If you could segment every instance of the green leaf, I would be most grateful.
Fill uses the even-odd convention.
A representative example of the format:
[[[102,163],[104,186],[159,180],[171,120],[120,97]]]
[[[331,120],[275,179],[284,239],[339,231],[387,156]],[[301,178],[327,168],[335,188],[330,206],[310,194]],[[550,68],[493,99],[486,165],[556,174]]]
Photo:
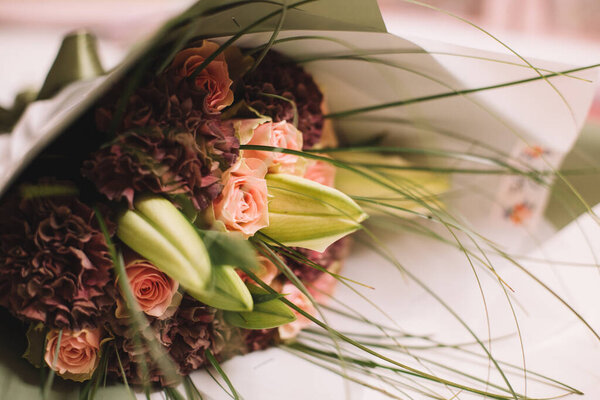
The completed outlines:
[[[296,317],[292,310],[280,300],[285,295],[277,294],[271,294],[265,290],[255,285],[247,284],[248,289],[252,294],[254,301],[254,309],[250,312],[224,312],[223,316],[227,323],[234,326],[246,329],[268,329],[277,327],[295,321]]]
[[[253,270],[259,269],[255,251],[251,244],[240,235],[233,233],[229,233],[196,229],[202,239],[209,255],[212,265],[217,266],[227,265],[234,266],[244,266]]]
[[[209,347],[205,351],[206,358],[210,363],[217,371],[229,388],[231,392],[231,396],[236,400],[241,399],[238,393],[234,387],[231,381],[227,375],[221,367],[219,363],[212,353]]]
[[[192,225],[198,217],[198,212],[193,204],[193,203],[189,197],[183,194],[179,194],[171,197],[171,200],[177,205],[178,205],[181,212],[188,220]]]
[[[37,368],[41,368],[45,351],[44,344],[45,346],[46,329],[42,323],[31,323],[28,328],[26,333],[27,343],[27,348],[22,356]]]
[[[212,273],[213,281],[208,289],[200,291],[194,291],[188,290],[189,294],[204,303],[212,307],[224,310],[237,311],[251,311],[253,308],[253,302],[251,294],[242,280],[233,267],[229,266],[214,266]]]
[[[20,187],[20,192],[21,196],[25,199],[42,198],[46,197],[65,196],[76,196],[79,194],[79,190],[72,185],[64,184],[41,184],[35,185],[29,184],[25,184]]]
[[[254,303],[254,304],[258,304],[267,302],[275,299],[279,299],[286,296],[285,295],[280,293],[278,294],[272,293],[274,294],[268,293],[266,294],[253,294],[252,296]]]

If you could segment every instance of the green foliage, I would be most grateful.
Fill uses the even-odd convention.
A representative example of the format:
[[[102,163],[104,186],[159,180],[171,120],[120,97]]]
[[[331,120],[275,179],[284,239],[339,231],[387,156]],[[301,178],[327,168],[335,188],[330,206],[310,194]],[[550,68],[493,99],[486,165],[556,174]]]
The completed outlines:
[[[209,255],[212,265],[217,266],[223,265],[238,266],[243,266],[255,270],[259,267],[258,266],[255,252],[251,244],[240,235],[234,233],[230,233],[207,230],[203,230],[197,229],[197,230],[205,245]]]
[[[212,281],[208,288],[201,291],[192,291],[188,290],[188,293],[202,302],[210,306],[218,309],[234,311],[251,311],[253,308],[253,302],[251,294],[240,277],[232,266],[223,265],[213,266],[212,273]]]
[[[297,320],[294,314],[280,299],[286,295],[273,294],[255,285],[247,284],[249,290],[254,301],[254,309],[250,312],[224,312],[223,316],[226,322],[231,325],[246,329],[268,329],[277,327]]]

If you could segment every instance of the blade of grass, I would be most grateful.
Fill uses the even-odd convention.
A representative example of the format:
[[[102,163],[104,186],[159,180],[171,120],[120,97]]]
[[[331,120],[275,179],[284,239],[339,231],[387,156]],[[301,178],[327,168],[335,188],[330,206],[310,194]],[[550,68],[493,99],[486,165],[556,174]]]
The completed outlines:
[[[283,0],[283,4],[280,6],[282,7],[280,15],[279,20],[268,42],[259,55],[255,60],[255,61],[248,73],[251,73],[255,71],[271,48],[279,33],[282,28],[285,18],[287,14],[287,0]]]
[[[60,351],[61,342],[63,334],[63,330],[60,328],[57,339],[55,352],[53,356],[52,364],[50,367],[50,371],[46,381],[43,388],[42,394],[42,398],[47,399],[53,384],[55,373],[56,363],[57,363]]]
[[[201,400],[203,399],[202,395],[198,389],[189,375],[188,375],[184,377],[183,383],[186,394],[188,400]]]
[[[207,359],[213,367],[219,374],[225,382],[229,388],[235,400],[239,400],[240,396],[234,387],[231,381],[218,362],[208,347],[205,351],[205,355]]]
[[[234,397],[227,389],[213,374],[210,370],[209,368],[205,368],[205,370],[211,378],[228,396],[232,398]]]
[[[300,308],[288,300],[285,297],[280,300],[300,314],[325,330],[329,330],[341,340],[361,350],[370,355],[406,370],[414,374],[420,378],[450,386],[477,394],[487,396],[490,398],[501,400],[513,399],[515,396],[508,397],[483,391],[443,379],[423,372],[394,360],[363,345],[325,324]],[[245,269],[241,266],[240,268],[252,279],[256,281],[261,287],[271,293],[277,294],[269,285],[264,284],[252,271]]]
[[[282,8],[270,13],[250,24],[245,28],[239,31],[224,43],[214,52],[203,61],[199,66],[195,68],[193,73],[187,78],[191,81],[194,81],[197,76],[220,54],[228,47],[232,44],[236,42],[239,38],[264,22],[265,22],[285,11]],[[291,8],[299,7],[299,6],[310,3],[317,0],[303,0],[294,3],[289,6]]]
[[[475,88],[454,91],[425,96],[385,103],[327,114],[323,117],[333,119],[342,118],[367,112],[402,106],[446,98],[461,95],[465,95],[500,88],[514,86],[526,83],[538,81],[543,79],[547,79],[561,75],[587,70],[600,67],[600,63],[592,65],[570,69],[563,71],[530,78],[492,85]]]
[[[350,53],[320,55],[310,56],[295,60],[298,63],[302,63],[338,59],[355,59],[359,57],[364,57],[380,55],[404,55],[408,54],[435,55],[440,55],[471,59],[509,65],[528,69],[532,69],[548,73],[555,73],[561,76],[589,83],[594,81],[568,74],[562,74],[561,72],[537,67],[531,67],[528,65],[494,58],[464,54],[442,51],[433,51],[421,49],[383,49],[381,50],[373,50],[357,51]],[[296,39],[294,38],[286,38],[289,39]]]
[[[377,252],[386,259],[400,271],[405,271],[407,275],[427,292],[431,296],[443,306],[453,317],[457,319],[470,334],[477,340],[481,347],[489,357],[511,391],[516,400],[517,396],[506,376],[490,352],[473,331],[458,314],[426,285],[421,281],[417,279],[415,275],[409,274],[407,270],[401,266],[389,252],[381,250]],[[323,159],[332,164],[339,163],[341,166],[358,174],[369,178],[388,188],[398,191],[398,189],[388,183],[382,181],[372,174],[368,174],[352,166],[322,157]],[[373,234],[364,229],[377,246],[383,249],[383,245],[377,239]],[[452,235],[456,241],[460,244],[459,240],[444,220],[440,220]],[[461,244],[460,247],[463,251],[473,270],[474,267],[468,254],[464,249]],[[268,146],[265,147],[258,150],[268,150]],[[250,146],[253,147],[261,147],[259,146]],[[434,211],[430,207],[430,211]],[[428,204],[422,203],[426,206]]]
[[[125,373],[124,369],[116,344],[113,343],[118,364],[121,375],[123,379],[123,382],[128,391],[132,397],[132,399],[136,399],[136,397],[132,389],[129,385],[127,377]]]
[[[402,0],[402,1],[423,7],[428,8],[447,15],[460,21],[478,30],[498,43],[517,57],[526,64],[538,74],[540,79],[544,79],[549,86],[553,89],[567,107],[572,117],[574,122],[576,121],[573,109],[564,96],[561,91],[559,91],[557,87],[551,83],[545,75],[535,67],[526,59],[501,40],[488,31],[464,18],[438,7],[415,0]]]
[[[139,341],[140,349],[144,343],[148,345],[147,351],[151,356],[157,366],[164,375],[165,379],[170,382],[178,382],[180,378],[172,361],[161,344],[157,341],[154,333],[148,324],[144,323],[145,318],[143,314],[139,309],[138,304],[133,295],[125,270],[122,254],[118,252],[111,238],[101,213],[96,206],[94,209],[96,218],[105,238],[112,260],[119,287],[123,296],[130,315],[130,321],[134,328],[134,341]],[[141,366],[144,368],[146,351],[142,351],[142,361]]]

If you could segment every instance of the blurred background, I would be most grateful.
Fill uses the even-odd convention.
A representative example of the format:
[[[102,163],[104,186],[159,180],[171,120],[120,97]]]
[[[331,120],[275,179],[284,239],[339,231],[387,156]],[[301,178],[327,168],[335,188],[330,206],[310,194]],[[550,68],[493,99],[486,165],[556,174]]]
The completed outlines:
[[[186,0],[0,0],[0,55],[3,61],[0,65],[0,107],[10,107],[16,93],[28,87],[40,87],[64,34],[82,27],[92,30],[99,37],[101,57],[106,67],[114,66],[131,45],[146,36],[170,15],[174,15],[193,1]],[[516,51],[526,56],[583,65],[597,63],[600,57],[600,0],[423,0],[429,5],[473,22],[510,44]],[[497,51],[502,50],[500,46],[481,32],[466,23],[434,9],[401,0],[378,0],[383,16],[390,31],[401,35],[439,39],[468,46],[484,48]],[[593,120],[600,120],[600,101],[596,101],[590,115]]]
[[[422,0],[427,4],[444,12],[400,0],[377,0],[389,30],[403,34],[415,33],[415,35],[429,37],[445,37],[447,41],[498,51],[499,45],[482,33],[450,14],[476,24],[500,39],[524,56],[578,64],[597,64],[600,59],[600,1],[596,0]],[[590,121],[600,123],[600,90],[590,112]],[[444,35],[440,35],[440,31],[444,31]]]
[[[529,35],[549,35],[557,37],[562,36],[591,41],[600,39],[600,25],[597,20],[600,15],[600,3],[596,0],[429,0],[424,2],[436,7],[446,10],[483,26],[487,29],[496,30],[511,31]],[[425,11],[421,7],[396,0],[379,0],[380,6],[387,13],[409,13],[416,17]]]
[[[190,0],[0,0],[0,55],[3,61],[0,65],[0,106],[9,107],[16,92],[29,85],[36,87],[41,84],[64,34],[75,29],[85,27],[96,33],[100,40],[100,52],[106,67],[112,66],[132,44],[149,34],[158,24],[190,4]],[[523,55],[582,65],[596,63],[600,58],[600,0],[423,0],[427,3],[479,25],[504,40]],[[466,23],[438,11],[401,0],[378,0],[389,30],[402,35],[435,38],[470,46],[499,50],[500,46]],[[600,102],[596,102],[592,116],[600,120]]]

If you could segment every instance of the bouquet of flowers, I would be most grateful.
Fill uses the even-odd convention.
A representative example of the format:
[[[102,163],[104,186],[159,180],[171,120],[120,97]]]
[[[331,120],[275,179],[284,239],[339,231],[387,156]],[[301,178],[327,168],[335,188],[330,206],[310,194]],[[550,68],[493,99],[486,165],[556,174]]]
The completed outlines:
[[[137,358],[148,350],[134,344],[140,329],[165,348],[181,376],[207,365],[212,357],[221,361],[233,355],[261,349],[279,341],[293,338],[315,311],[307,296],[319,297],[331,292],[349,243],[343,237],[359,228],[366,215],[350,197],[333,188],[336,170],[319,155],[309,161],[299,156],[300,150],[335,145],[335,135],[323,118],[323,95],[309,74],[282,55],[270,51],[254,71],[248,72],[256,60],[233,47],[221,54],[217,43],[205,40],[187,44],[160,75],[147,80],[128,97],[123,117],[113,135],[108,134],[117,111],[115,105],[124,88],[117,84],[94,111],[94,123],[80,149],[80,155],[66,160],[66,176],[45,176],[44,155],[29,168],[40,178],[19,183],[21,188],[6,196],[2,204],[2,305],[29,325],[30,348],[43,348],[43,357],[29,352],[27,357],[37,365],[42,360],[60,376],[79,381],[90,379],[100,364],[105,365],[108,376],[139,383],[146,379],[164,384],[165,377],[151,359],[147,360],[148,376],[143,377]],[[146,318],[133,325],[131,315],[140,310]],[[306,287],[304,294],[292,281]]]
[[[495,398],[520,398],[481,341],[476,338],[507,383],[505,394],[453,381],[404,364],[353,337],[332,328],[323,316],[338,281],[350,288],[363,285],[344,276],[341,268],[353,242],[349,235],[360,230],[377,244],[377,238],[363,223],[368,217],[407,220],[416,215],[454,225],[438,195],[448,190],[447,178],[422,170],[396,155],[403,152],[372,141],[356,146],[341,145],[331,120],[396,105],[364,107],[344,112],[329,112],[330,82],[320,85],[302,65],[308,62],[273,49],[287,12],[300,12],[305,1],[288,6],[284,3],[254,22],[237,21],[243,28],[224,38],[198,31],[196,22],[222,21],[247,3],[206,6],[201,2],[168,24],[149,45],[107,77],[86,87],[85,101],[74,91],[79,111],[58,118],[51,132],[28,155],[30,161],[4,175],[10,183],[0,203],[0,302],[27,338],[26,360],[46,373],[42,392],[48,396],[55,375],[82,383],[82,396],[93,398],[102,382],[122,382],[131,387],[162,391],[170,398],[180,398],[177,386],[182,383],[189,399],[201,396],[189,376],[195,370],[213,368],[223,377],[234,397],[238,395],[220,364],[233,357],[281,344],[326,362],[340,363],[342,370],[390,367],[455,389]],[[312,323],[322,328],[330,343],[317,342],[312,348],[295,338]],[[245,44],[235,43],[245,34],[277,15],[280,19],[265,42],[263,34],[248,35]],[[337,309],[337,314],[381,331],[380,339],[398,340],[382,325]],[[279,43],[311,38],[292,33],[280,39]],[[398,264],[383,246],[378,252],[393,264]],[[346,345],[362,352],[362,356],[342,353]]]

